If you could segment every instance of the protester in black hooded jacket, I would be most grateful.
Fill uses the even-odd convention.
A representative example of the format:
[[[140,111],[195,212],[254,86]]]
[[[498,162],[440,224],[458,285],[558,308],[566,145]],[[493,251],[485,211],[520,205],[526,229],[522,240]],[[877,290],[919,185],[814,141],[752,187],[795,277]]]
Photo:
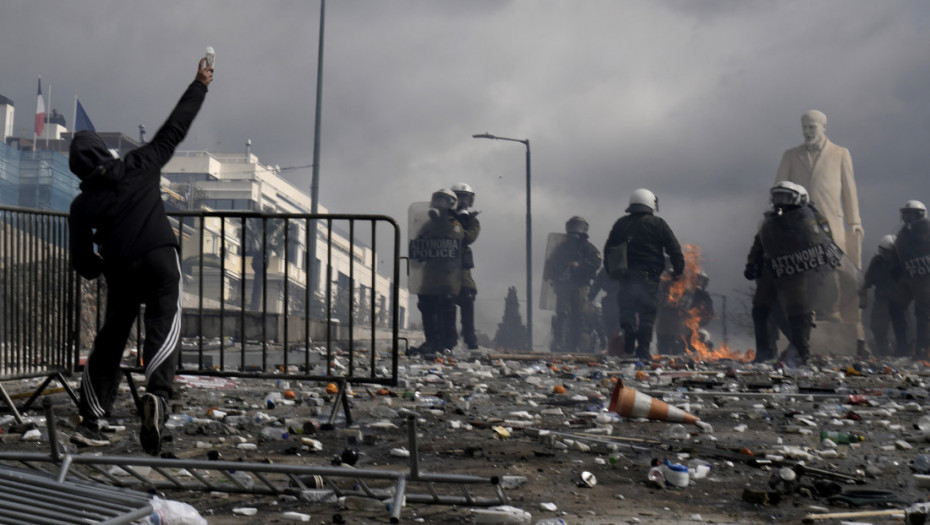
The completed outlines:
[[[82,380],[79,409],[82,419],[71,438],[72,442],[86,446],[102,446],[110,443],[100,432],[98,419],[110,412],[120,379],[120,361],[140,304],[145,304],[145,340],[141,350],[147,385],[142,401],[141,445],[148,454],[157,455],[161,446],[161,428],[166,417],[166,401],[172,394],[181,316],[181,283],[178,240],[167,217],[160,191],[161,168],[170,160],[177,146],[185,137],[202,104],[213,77],[213,68],[201,59],[195,79],[187,89],[169,117],[150,142],[128,153],[123,160],[113,157],[102,139],[93,132],[83,131],[76,133],[70,147],[69,168],[81,181],[81,192],[72,202],[70,216],[72,266],[85,278],[92,279],[104,274],[107,284],[106,317],[87,359]]]

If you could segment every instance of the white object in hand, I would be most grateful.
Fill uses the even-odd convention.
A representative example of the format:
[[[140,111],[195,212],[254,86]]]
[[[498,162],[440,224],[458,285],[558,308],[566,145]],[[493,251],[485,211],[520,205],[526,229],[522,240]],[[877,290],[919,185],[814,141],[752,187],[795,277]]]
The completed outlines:
[[[206,49],[206,55],[205,55],[207,66],[213,67],[215,62],[215,52],[213,46],[207,46]]]

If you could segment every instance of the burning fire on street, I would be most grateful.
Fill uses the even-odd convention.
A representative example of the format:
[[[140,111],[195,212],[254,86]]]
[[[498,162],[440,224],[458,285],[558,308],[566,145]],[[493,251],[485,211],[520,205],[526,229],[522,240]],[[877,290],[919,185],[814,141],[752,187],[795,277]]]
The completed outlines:
[[[683,320],[686,330],[682,337],[684,341],[686,353],[693,359],[699,361],[735,360],[745,362],[751,362],[755,356],[753,349],[742,352],[732,349],[726,344],[715,345],[706,337],[702,337],[702,330],[701,321],[707,315],[699,305],[689,307]],[[687,244],[682,246],[683,253],[685,260],[685,270],[681,278],[677,281],[672,281],[668,273],[662,275],[662,282],[668,289],[666,300],[668,305],[677,307],[684,300],[689,301],[684,306],[690,303],[698,284],[701,271],[702,258],[700,246]]]

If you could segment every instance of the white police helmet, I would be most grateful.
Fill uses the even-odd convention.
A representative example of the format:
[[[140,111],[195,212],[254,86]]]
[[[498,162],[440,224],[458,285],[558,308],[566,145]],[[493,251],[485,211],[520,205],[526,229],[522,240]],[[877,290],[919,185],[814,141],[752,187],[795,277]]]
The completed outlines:
[[[645,207],[653,212],[657,212],[659,210],[657,196],[651,191],[645,188],[641,188],[634,191],[631,195],[629,201],[629,205],[626,212],[637,211],[638,207],[640,211],[644,211],[641,207]]]
[[[926,206],[921,201],[915,200],[908,200],[900,210],[901,217],[904,222],[911,222],[926,218],[927,214]]]
[[[896,236],[892,234],[888,234],[883,236],[880,240],[879,245],[879,249],[893,251],[896,239]]]
[[[454,209],[457,202],[456,194],[451,190],[443,188],[433,193],[431,198],[430,207],[438,209]]]
[[[470,208],[474,203],[475,193],[469,184],[462,182],[451,185],[451,190],[455,193],[458,199],[458,207],[462,209]]]
[[[803,206],[809,203],[809,197],[806,189],[802,186],[790,181],[782,181],[771,188],[771,203],[776,206]]]

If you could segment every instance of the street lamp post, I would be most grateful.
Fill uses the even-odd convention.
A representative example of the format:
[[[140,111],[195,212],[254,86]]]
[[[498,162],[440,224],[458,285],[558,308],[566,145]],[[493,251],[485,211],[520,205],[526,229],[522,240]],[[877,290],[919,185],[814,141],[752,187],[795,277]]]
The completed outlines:
[[[319,190],[320,147],[323,56],[325,9],[326,0],[321,0],[316,87],[316,98],[311,191],[311,214],[315,216],[318,212]],[[308,226],[308,274],[307,285],[311,290],[307,307],[307,318],[309,319],[314,306],[320,281],[319,277],[320,267],[317,263],[317,221],[314,217]]]
[[[530,143],[529,139],[517,139],[497,136],[486,133],[473,135],[473,138],[500,140],[522,143],[526,149],[526,257],[526,286],[527,320],[528,344],[531,352],[533,349],[533,333],[532,270],[532,228],[531,205],[531,156]]]

